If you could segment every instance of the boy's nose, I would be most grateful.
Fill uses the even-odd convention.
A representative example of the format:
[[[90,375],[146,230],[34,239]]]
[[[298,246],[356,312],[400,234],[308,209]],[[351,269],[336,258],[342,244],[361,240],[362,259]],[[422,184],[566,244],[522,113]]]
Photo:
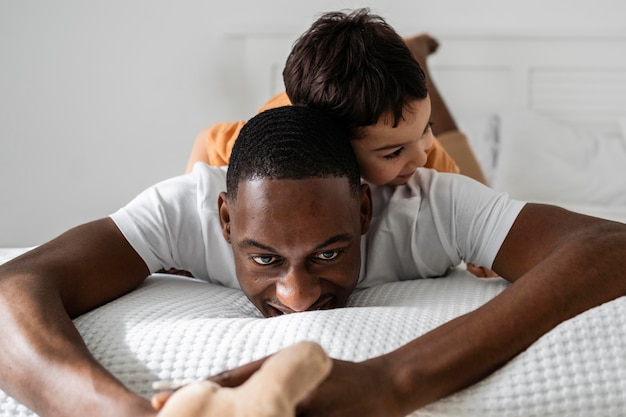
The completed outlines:
[[[428,157],[427,151],[433,146],[433,141],[432,136],[423,140],[426,141],[418,145],[412,147],[411,152],[411,156],[410,161],[407,165],[414,169],[422,167],[426,164]]]

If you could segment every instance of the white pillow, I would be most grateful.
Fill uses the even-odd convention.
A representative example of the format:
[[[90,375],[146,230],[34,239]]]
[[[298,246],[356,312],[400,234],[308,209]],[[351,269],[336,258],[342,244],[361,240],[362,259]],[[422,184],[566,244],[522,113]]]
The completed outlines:
[[[497,152],[499,145],[499,140],[498,136],[499,128],[499,116],[494,113],[460,113],[455,118],[460,130],[467,136],[473,151],[489,183],[493,181],[494,172],[496,164]]]
[[[554,120],[540,114],[523,110],[504,112],[500,120],[500,145],[497,164],[492,185],[495,189],[508,192],[514,198],[530,201],[560,204],[591,204],[617,206],[626,206],[626,142],[617,135],[612,136]]]
[[[159,380],[181,381],[202,378],[265,356],[301,340],[311,340],[320,343],[333,358],[360,361],[389,352],[451,319],[477,308],[505,289],[507,285],[503,279],[479,279],[460,269],[455,269],[445,278],[395,282],[364,289],[353,294],[347,308],[292,314],[264,320],[241,291],[174,276],[156,275],[146,280],[137,290],[80,317],[74,321],[94,357],[130,389],[147,398],[153,394],[152,383]],[[579,315],[559,325],[489,377],[470,387],[414,413],[410,417],[441,417],[622,416],[626,407],[626,320],[626,296]],[[27,409],[0,390],[0,415],[4,417],[36,417]]]

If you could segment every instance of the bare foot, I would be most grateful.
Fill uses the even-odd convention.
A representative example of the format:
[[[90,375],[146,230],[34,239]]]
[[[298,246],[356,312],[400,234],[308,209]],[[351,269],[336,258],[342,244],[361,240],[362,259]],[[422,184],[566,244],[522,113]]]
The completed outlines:
[[[428,34],[425,33],[404,39],[408,47],[422,67],[424,67],[426,63],[426,58],[437,50],[439,46],[439,42]]]

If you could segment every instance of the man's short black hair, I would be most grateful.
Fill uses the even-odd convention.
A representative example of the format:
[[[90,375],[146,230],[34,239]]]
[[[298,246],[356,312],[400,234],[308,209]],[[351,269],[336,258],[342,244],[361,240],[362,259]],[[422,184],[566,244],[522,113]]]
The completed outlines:
[[[229,200],[234,201],[237,196],[238,184],[243,181],[258,179],[297,179],[339,177],[347,177],[354,195],[358,195],[360,183],[360,174],[357,161],[351,146],[345,126],[325,111],[304,106],[286,106],[265,111],[250,119],[243,127],[233,147],[227,174],[227,195]]]

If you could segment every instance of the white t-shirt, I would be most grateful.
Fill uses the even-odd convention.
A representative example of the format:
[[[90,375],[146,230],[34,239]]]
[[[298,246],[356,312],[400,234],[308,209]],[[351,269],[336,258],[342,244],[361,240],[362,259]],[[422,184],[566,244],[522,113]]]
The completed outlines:
[[[441,173],[428,169],[419,169],[406,185],[395,187],[372,185],[373,217],[370,230],[362,239],[361,269],[358,287],[365,287],[392,281],[442,276],[451,268],[463,261],[490,268],[509,230],[524,204],[461,175]],[[219,193],[225,190],[226,169],[197,163],[192,173],[164,181],[148,189],[111,216],[125,237],[153,272],[165,268],[175,268],[190,271],[196,278],[234,288],[239,288],[230,244],[223,238],[218,216],[217,201]]]

